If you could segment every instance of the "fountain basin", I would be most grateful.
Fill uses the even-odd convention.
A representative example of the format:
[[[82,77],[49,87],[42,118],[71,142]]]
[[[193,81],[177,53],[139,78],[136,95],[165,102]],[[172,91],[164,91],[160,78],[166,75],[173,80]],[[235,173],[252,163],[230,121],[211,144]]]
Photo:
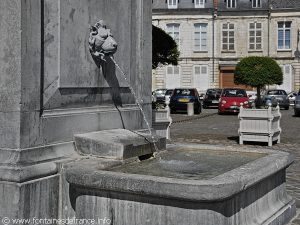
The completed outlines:
[[[287,195],[285,187],[285,169],[292,163],[293,158],[289,153],[262,149],[238,149],[234,151],[230,148],[217,146],[182,144],[168,146],[168,151],[160,153],[153,159],[143,161],[139,163],[135,162],[120,163],[100,168],[96,165],[87,167],[78,164],[66,171],[66,178],[69,183],[73,198],[71,201],[75,210],[77,218],[109,218],[113,223],[122,225],[127,224],[133,225],[138,224],[162,224],[166,225],[185,224],[214,225],[241,224],[245,225],[252,224],[285,224],[295,215],[295,202]],[[215,157],[216,163],[208,162]],[[184,153],[191,157],[183,157]],[[200,161],[205,155],[205,160]]]

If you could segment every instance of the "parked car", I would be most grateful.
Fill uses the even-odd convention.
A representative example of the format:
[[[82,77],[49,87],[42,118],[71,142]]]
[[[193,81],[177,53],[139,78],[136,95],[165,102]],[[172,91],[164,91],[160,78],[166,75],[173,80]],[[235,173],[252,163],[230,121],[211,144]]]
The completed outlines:
[[[165,93],[165,104],[167,100],[169,103],[170,101],[170,99],[173,93],[174,89],[167,89]]]
[[[203,102],[205,94],[206,93],[199,93],[199,98],[201,102]]]
[[[207,108],[212,106],[216,106],[217,107],[219,103],[219,99],[222,91],[222,89],[217,88],[213,88],[211,89],[207,89],[206,93],[203,100],[203,108]]]
[[[221,114],[228,112],[239,112],[240,107],[242,106],[245,108],[249,108],[249,99],[245,90],[244,89],[236,88],[224,88],[222,92],[219,100],[218,113]]]
[[[294,112],[295,116],[300,116],[300,89],[299,89],[298,93],[295,99]]]
[[[290,105],[294,105],[297,94],[297,92],[295,91],[293,91],[289,93],[288,96],[289,101]]]
[[[268,101],[272,101],[271,102],[274,107],[274,104],[279,104],[280,107],[285,109],[288,110],[289,108],[289,100],[286,92],[284,91],[286,90],[276,89],[270,89],[272,90],[267,90],[263,95],[262,100],[263,104],[267,104]]]
[[[193,88],[178,88],[174,89],[173,93],[170,99],[170,105],[171,113],[175,113],[178,110],[187,110],[187,103],[194,103],[194,113],[196,114],[200,114],[201,112],[201,104],[199,99],[199,95],[197,89]]]
[[[154,99],[156,103],[161,103],[162,105],[165,101],[165,94],[167,90],[168,89],[156,89],[155,92],[154,90],[152,95],[154,96],[153,99]]]
[[[255,102],[257,98],[257,92],[255,91],[246,91],[247,95],[249,99],[249,105],[251,105],[255,104]]]

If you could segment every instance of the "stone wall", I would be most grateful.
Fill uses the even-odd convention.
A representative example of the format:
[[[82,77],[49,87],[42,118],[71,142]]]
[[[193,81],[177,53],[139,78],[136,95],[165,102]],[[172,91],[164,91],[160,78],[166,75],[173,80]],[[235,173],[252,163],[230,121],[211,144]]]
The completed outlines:
[[[9,191],[18,198],[0,202],[0,217],[34,216],[57,217],[52,212],[58,212],[58,198],[46,197],[58,192],[59,188],[59,179],[52,177],[59,173],[60,167],[57,163],[71,159],[81,158],[75,151],[73,144],[73,134],[116,128],[139,129],[146,127],[139,109],[136,105],[128,84],[109,58],[103,67],[97,67],[90,54],[88,46],[90,27],[101,19],[106,20],[107,24],[118,43],[118,50],[113,57],[124,71],[130,84],[141,102],[151,124],[151,2],[140,0],[60,0],[56,1],[48,0],[39,1],[31,0],[5,0],[0,2],[0,138],[0,184],[2,197],[8,196]],[[45,204],[45,200],[51,209],[42,214],[39,212],[45,210],[39,204]],[[28,194],[38,189],[37,194],[28,198]],[[26,205],[31,206],[22,208],[18,203]],[[49,188],[42,187],[45,183]],[[23,199],[27,199],[24,204]]]

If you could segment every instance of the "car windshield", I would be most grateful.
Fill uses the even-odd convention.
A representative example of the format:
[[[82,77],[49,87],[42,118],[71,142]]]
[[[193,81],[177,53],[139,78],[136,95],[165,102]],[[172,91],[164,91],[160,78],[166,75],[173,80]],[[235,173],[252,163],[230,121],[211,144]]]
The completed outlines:
[[[225,97],[247,97],[246,91],[242,89],[226,89],[225,91],[224,89],[222,96]]]
[[[220,95],[221,93],[221,89],[208,89],[206,93],[206,95]]]
[[[166,95],[171,95],[173,92],[173,90],[167,90],[165,94]]]
[[[164,95],[166,91],[165,89],[159,89],[155,91],[155,94],[158,95]]]
[[[267,95],[287,95],[285,91],[283,90],[269,90],[267,93]]]
[[[176,89],[174,93],[175,97],[176,95],[179,96],[195,96],[195,91],[192,89]]]

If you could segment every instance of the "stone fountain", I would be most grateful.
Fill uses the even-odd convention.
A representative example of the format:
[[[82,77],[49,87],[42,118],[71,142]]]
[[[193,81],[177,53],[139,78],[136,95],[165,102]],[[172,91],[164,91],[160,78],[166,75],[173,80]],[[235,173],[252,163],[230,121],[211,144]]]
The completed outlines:
[[[225,147],[198,145],[177,144],[166,147],[165,139],[155,136],[150,128],[151,111],[151,1],[137,0],[41,0],[10,0],[0,2],[0,153],[0,216],[3,224],[10,224],[15,219],[30,219],[32,223],[38,219],[47,219],[47,224],[58,224],[57,220],[68,220],[76,224],[91,224],[140,225],[147,224],[172,225],[178,224],[220,225],[285,224],[295,215],[295,201],[287,195],[285,187],[285,171],[294,159],[287,153],[269,150],[243,149],[234,150]]]

